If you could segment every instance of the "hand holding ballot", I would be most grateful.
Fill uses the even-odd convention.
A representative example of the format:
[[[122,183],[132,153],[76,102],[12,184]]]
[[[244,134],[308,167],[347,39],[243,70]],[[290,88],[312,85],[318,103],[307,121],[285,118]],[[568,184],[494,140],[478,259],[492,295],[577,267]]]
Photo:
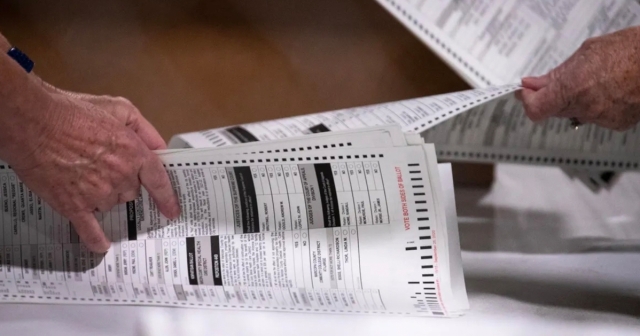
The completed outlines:
[[[26,186],[58,212],[70,220],[82,241],[94,252],[106,252],[110,244],[94,215],[94,211],[108,211],[117,204],[134,200],[140,193],[140,185],[144,186],[155,200],[160,211],[167,217],[174,218],[180,214],[179,205],[164,167],[152,150],[165,148],[166,144],[154,128],[128,100],[121,98],[77,94],[59,90],[45,83],[36,76],[26,72],[4,52],[0,57],[0,71],[3,77],[0,83],[0,126],[3,130],[0,136],[0,159],[5,160],[14,170]]]
[[[547,74],[539,77],[527,77],[522,79],[523,90],[519,96],[523,102],[527,116],[537,122],[552,117],[576,118],[580,123],[592,123],[610,129],[621,131],[632,128],[640,119],[640,61],[638,54],[640,47],[640,27],[633,27],[610,34],[586,40],[582,45],[570,58]]]

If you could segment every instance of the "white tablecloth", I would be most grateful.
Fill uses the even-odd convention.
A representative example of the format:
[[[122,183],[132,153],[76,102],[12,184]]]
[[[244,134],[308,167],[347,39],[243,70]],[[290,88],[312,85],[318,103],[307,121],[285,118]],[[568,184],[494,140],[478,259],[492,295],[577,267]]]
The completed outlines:
[[[501,165],[497,167],[496,182],[491,190],[472,190],[460,189],[456,191],[465,276],[472,310],[463,317],[454,319],[296,314],[129,307],[29,305],[0,305],[0,335],[161,335],[299,335],[426,335],[456,335],[460,334],[489,335],[639,335],[640,328],[640,173],[625,173],[612,189],[594,194],[579,182],[571,180],[558,169],[509,165]]]

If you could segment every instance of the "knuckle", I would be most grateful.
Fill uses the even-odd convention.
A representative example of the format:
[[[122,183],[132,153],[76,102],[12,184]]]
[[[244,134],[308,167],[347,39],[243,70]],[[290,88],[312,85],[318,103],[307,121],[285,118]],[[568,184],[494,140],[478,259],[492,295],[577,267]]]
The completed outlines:
[[[120,155],[112,154],[110,155],[106,155],[104,156],[102,164],[103,164],[105,169],[109,171],[119,172],[122,170],[121,168],[127,161],[123,159]]]
[[[130,113],[134,115],[138,115],[141,113],[140,112],[136,106],[128,99],[120,96],[114,98],[114,101],[118,103],[119,104],[121,108],[125,109]]]
[[[138,172],[138,168],[135,160],[120,160],[118,165],[117,170],[120,175],[120,178],[129,181],[135,177],[137,180]]]
[[[55,210],[59,213],[66,218],[68,218],[79,212],[83,210],[85,210],[85,206],[79,202],[75,200],[70,201],[58,204],[57,204],[52,208]]]
[[[97,197],[102,200],[109,196],[113,193],[113,189],[112,184],[106,181],[102,181],[102,183],[97,184],[95,188],[95,192]]]
[[[140,192],[139,188],[136,190],[124,193],[119,196],[119,203],[124,203],[133,201],[137,199],[140,194]]]
[[[581,44],[580,49],[585,50],[590,50],[598,42],[598,38],[596,37],[591,37],[589,38],[588,38]]]
[[[132,132],[128,130],[124,130],[124,131],[120,133],[116,141],[116,146],[118,150],[123,151],[120,153],[127,153],[123,155],[128,155],[127,160],[134,160],[137,158],[140,147],[138,139],[136,135]],[[136,153],[133,156],[132,153]]]
[[[117,97],[112,97],[112,99],[118,102],[126,105],[130,105],[133,106],[132,102],[128,99],[124,97],[120,96],[115,96]]]
[[[118,180],[129,179],[134,177],[137,178],[142,162],[137,148],[133,148],[131,144],[124,144],[117,149],[117,153],[111,155],[105,156],[103,163],[105,169],[109,175]]]

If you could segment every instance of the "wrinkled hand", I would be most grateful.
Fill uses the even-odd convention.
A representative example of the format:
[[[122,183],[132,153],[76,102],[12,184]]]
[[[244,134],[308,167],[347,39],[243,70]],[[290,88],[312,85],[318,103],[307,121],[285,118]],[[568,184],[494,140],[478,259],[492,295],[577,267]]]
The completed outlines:
[[[108,211],[117,204],[134,200],[139,195],[141,183],[155,200],[161,213],[170,219],[179,216],[180,208],[167,174],[160,160],[151,150],[167,148],[164,141],[153,127],[127,99],[79,94],[58,90],[47,84],[39,83],[46,86],[46,94],[49,98],[47,111],[40,111],[39,117],[25,115],[25,134],[33,134],[37,128],[40,137],[24,136],[24,148],[36,149],[17,155],[13,155],[10,163],[22,181],[53,208],[72,222],[79,236],[89,249],[95,252],[106,252],[110,245],[94,215],[94,211]],[[29,133],[29,126],[35,130]]]
[[[640,119],[640,27],[633,27],[621,31],[588,40],[565,62],[544,76],[523,78],[522,83],[523,89],[518,95],[523,103],[527,116],[535,122],[551,117],[577,118],[581,123],[593,123],[606,128],[621,131],[633,127]]]

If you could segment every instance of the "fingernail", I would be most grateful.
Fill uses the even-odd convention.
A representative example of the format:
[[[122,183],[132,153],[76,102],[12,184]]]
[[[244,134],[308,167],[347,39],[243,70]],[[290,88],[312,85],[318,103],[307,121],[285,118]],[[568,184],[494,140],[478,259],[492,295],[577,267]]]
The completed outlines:
[[[530,83],[536,79],[536,77],[524,77],[522,78],[521,79],[521,84],[524,86]]]
[[[179,202],[176,200],[175,200],[172,207],[171,214],[171,219],[176,219],[180,216],[181,212],[181,210]]]

